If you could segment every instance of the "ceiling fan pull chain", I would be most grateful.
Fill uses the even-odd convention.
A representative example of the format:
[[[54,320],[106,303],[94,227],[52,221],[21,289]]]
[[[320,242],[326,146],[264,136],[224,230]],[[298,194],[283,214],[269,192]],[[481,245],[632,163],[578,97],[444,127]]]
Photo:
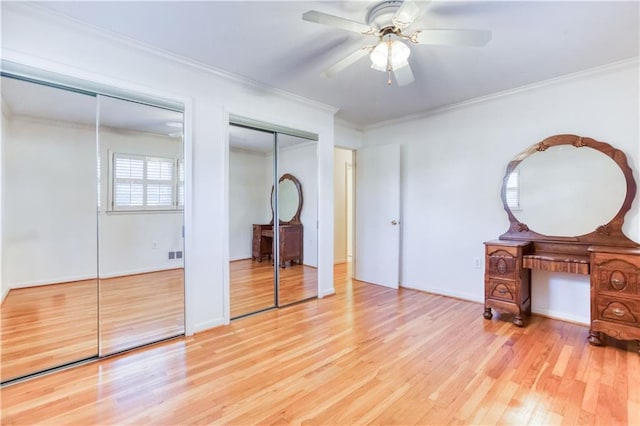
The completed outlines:
[[[390,85],[392,84],[391,78],[392,66],[391,57],[392,59],[392,44],[391,37],[389,34],[388,38],[388,42],[387,40],[388,46],[387,65],[388,79],[387,84]]]

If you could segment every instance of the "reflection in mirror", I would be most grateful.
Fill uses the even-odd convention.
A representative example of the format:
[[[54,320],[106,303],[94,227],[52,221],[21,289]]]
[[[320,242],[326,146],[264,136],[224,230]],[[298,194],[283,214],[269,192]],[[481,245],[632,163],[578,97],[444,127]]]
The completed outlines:
[[[235,318],[275,307],[275,278],[273,262],[273,226],[269,223],[272,217],[268,195],[274,180],[273,159],[274,133],[230,125],[229,131],[229,232],[230,276],[230,318]]]
[[[100,355],[107,355],[184,333],[184,255],[182,234],[184,198],[184,171],[182,130],[183,114],[179,112],[99,95],[99,158],[100,162],[99,241],[99,299]]]
[[[96,184],[95,97],[2,76],[2,243],[2,250],[1,367],[1,380],[5,381],[95,356],[98,352],[97,331],[96,210],[97,188]]]
[[[281,179],[278,186],[279,188],[278,196],[279,202],[279,218],[281,222],[289,222],[293,219],[297,212],[300,201],[297,187],[291,179]]]
[[[512,172],[518,178],[509,178],[507,184],[507,201],[515,217],[521,222],[539,234],[554,236],[579,236],[595,231],[597,227],[608,223],[616,214],[622,205],[626,195],[626,187],[625,178],[620,168],[609,156],[589,147],[576,147],[572,145],[557,145],[536,153],[525,158]],[[591,208],[596,199],[598,204],[598,209]]]
[[[280,177],[278,196],[278,216],[281,220],[279,249],[278,296],[278,305],[283,306],[311,298],[317,297],[317,189],[318,185],[317,160],[317,142],[294,136],[278,134],[278,169]]]

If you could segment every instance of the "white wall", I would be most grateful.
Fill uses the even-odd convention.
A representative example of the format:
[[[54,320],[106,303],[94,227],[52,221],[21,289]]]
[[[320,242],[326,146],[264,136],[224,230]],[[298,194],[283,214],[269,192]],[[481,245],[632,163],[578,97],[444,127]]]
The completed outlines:
[[[300,220],[303,226],[303,263],[308,266],[317,267],[318,263],[318,192],[317,144],[313,142],[304,142],[299,145],[293,145],[279,151],[278,160],[279,158],[278,171],[280,176],[289,173],[299,180],[303,195],[303,204],[300,216]]]
[[[185,208],[186,328],[188,333],[223,324],[229,320],[228,288],[229,235],[228,192],[228,125],[230,113],[318,134],[318,173],[319,177],[318,206],[319,228],[318,232],[319,296],[333,293],[333,199],[332,195],[333,119],[335,109],[285,93],[256,86],[205,67],[134,45],[23,4],[2,2],[2,58],[6,60],[90,81],[185,103],[185,141],[187,148],[187,204]]]
[[[97,274],[96,239],[97,224],[96,207],[96,160],[95,129],[90,126],[26,117],[13,116],[3,136],[2,144],[4,153],[2,167],[4,176],[2,192],[3,228],[2,238],[4,274],[3,285],[11,288],[95,278]]]
[[[484,241],[495,239],[508,229],[508,221],[500,199],[500,187],[507,163],[523,149],[551,135],[569,133],[586,136],[612,144],[626,153],[637,181],[640,168],[639,100],[638,61],[633,61],[577,75],[435,113],[431,115],[366,131],[364,137],[366,144],[401,143],[403,180],[402,197],[403,251],[402,268],[403,286],[478,301],[483,301],[483,268],[474,268],[474,258],[484,259]],[[540,271],[533,271],[532,294],[533,311],[558,318],[585,323],[589,321],[589,277]],[[636,197],[632,210],[627,216],[624,231],[633,240],[640,241],[639,197]]]
[[[273,178],[273,172],[272,157],[259,152],[253,152],[230,150],[229,155],[229,241],[230,245],[229,254],[231,261],[252,258],[252,224],[268,224],[271,219],[271,211],[269,199]]]
[[[3,140],[4,142],[8,136],[8,128],[10,116],[10,112],[5,102],[4,98],[0,94],[0,114],[1,118],[0,125],[0,166],[3,160],[4,146]],[[8,293],[9,289],[8,283],[5,275],[5,271],[2,267],[3,245],[0,238],[0,303],[2,302]],[[4,168],[0,167],[0,200],[2,200],[3,195],[2,188],[4,180]],[[3,217],[2,213],[3,208],[0,204],[0,236],[3,235]]]
[[[101,161],[101,198],[99,220],[100,276],[104,278],[132,274],[183,267],[183,259],[168,259],[168,251],[184,251],[182,233],[183,211],[134,213],[128,212],[108,212],[109,175],[109,162],[113,153],[145,155],[179,159],[183,159],[183,145],[180,139],[148,133],[109,128],[101,125],[99,149]]]
[[[182,144],[173,138],[143,133],[110,129],[103,126],[100,131],[101,179],[101,205],[99,211],[99,223],[96,214],[96,131],[94,126],[20,116],[14,116],[3,128],[4,172],[3,205],[5,230],[2,234],[4,276],[3,283],[8,289],[94,278],[97,276],[97,244],[100,244],[100,277],[109,277],[182,267],[182,259],[168,260],[168,251],[182,250],[182,212],[142,213],[107,213],[108,199],[109,153],[143,154],[182,159]],[[95,107],[95,102],[91,102],[87,107]]]

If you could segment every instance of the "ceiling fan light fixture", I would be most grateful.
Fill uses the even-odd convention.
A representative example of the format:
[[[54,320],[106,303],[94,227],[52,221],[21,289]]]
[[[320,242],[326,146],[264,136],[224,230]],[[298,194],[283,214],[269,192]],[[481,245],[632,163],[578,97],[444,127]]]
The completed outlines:
[[[411,52],[408,46],[404,43],[398,40],[383,40],[374,48],[370,55],[370,58],[372,63],[371,68],[381,71],[396,70],[408,65],[408,59]]]

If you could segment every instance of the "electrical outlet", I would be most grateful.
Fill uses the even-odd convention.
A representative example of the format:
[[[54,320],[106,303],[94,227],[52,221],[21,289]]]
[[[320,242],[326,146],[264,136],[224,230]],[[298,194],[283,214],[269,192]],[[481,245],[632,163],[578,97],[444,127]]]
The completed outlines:
[[[158,249],[158,241],[154,240],[153,242],[152,240],[152,249]]]
[[[479,269],[483,268],[482,267],[482,262],[481,258],[474,258],[474,268]]]
[[[174,255],[177,254],[173,251],[169,251],[171,252],[168,252],[168,259],[175,259],[176,256]]]
[[[175,252],[176,256],[176,259],[182,259],[183,255],[183,252],[181,251],[177,251]]]

